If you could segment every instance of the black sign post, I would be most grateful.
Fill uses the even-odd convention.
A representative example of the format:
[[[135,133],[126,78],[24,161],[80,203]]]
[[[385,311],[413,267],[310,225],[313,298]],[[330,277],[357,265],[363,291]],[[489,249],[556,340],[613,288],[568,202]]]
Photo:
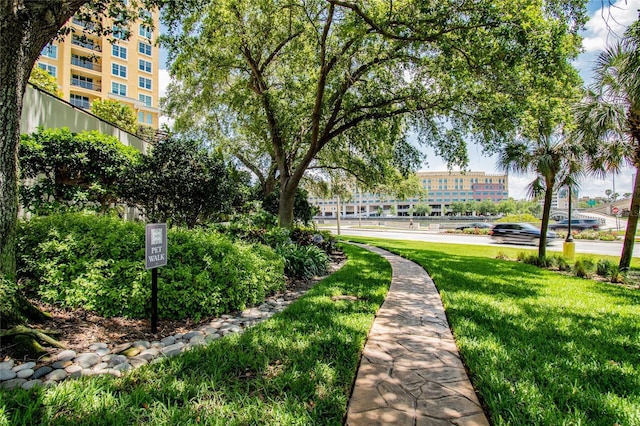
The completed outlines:
[[[167,264],[167,232],[166,224],[146,224],[145,252],[145,261],[146,269],[152,269],[151,308],[151,330],[154,335],[157,331],[158,316],[157,311],[157,268]]]

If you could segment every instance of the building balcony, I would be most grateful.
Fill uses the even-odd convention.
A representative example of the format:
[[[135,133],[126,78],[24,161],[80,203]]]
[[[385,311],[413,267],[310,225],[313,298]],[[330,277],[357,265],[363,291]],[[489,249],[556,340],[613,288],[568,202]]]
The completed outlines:
[[[89,81],[84,80],[77,77],[71,77],[71,86],[75,89],[85,89],[89,91],[96,92],[101,92],[101,83],[96,83]]]
[[[72,45],[77,47],[91,51],[94,54],[102,52],[101,45],[88,38],[78,36],[74,34],[72,37],[71,42]]]
[[[83,58],[76,55],[72,55],[71,62],[72,68],[78,67],[83,69],[83,71],[92,71],[97,74],[101,74],[102,68],[100,64],[88,59]]]

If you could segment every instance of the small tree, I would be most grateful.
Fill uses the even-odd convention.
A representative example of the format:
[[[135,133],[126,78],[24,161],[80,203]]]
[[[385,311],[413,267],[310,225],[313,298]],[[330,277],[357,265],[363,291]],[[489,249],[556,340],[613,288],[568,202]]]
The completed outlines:
[[[59,88],[56,80],[53,76],[43,69],[37,66],[35,66],[32,70],[29,78],[29,82],[35,86],[57,97],[62,98],[63,94]]]
[[[121,193],[129,205],[138,207],[150,221],[167,222],[172,226],[185,226],[191,228],[197,225],[220,219],[224,214],[232,212],[232,206],[241,206],[245,202],[247,175],[238,172],[223,160],[221,153],[206,150],[199,141],[175,138],[171,138],[160,142],[152,148],[150,154],[144,155],[139,163],[130,170]]]
[[[137,119],[132,109],[128,106],[117,101],[109,99],[97,99],[92,102],[90,112],[104,120],[130,133],[136,134],[138,127]]]
[[[415,214],[421,216],[427,216],[431,213],[432,209],[431,206],[425,203],[421,203],[416,205],[415,206]]]

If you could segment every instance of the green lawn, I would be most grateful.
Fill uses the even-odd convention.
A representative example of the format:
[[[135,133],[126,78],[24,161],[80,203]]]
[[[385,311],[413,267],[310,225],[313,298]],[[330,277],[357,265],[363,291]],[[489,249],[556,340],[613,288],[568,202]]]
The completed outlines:
[[[514,259],[521,250],[504,247],[484,247],[348,237],[352,240],[364,242],[388,249],[421,264],[433,278],[440,293],[461,354],[493,425],[640,425],[640,292],[615,285],[572,277],[513,261],[494,259],[500,253]]]
[[[288,307],[285,311],[239,335],[230,335],[207,346],[136,370],[120,378],[93,377],[67,381],[56,387],[29,390],[0,391],[0,425],[76,424],[95,425],[248,425],[252,424],[279,425],[341,424],[363,346],[375,314],[384,300],[390,283],[391,271],[388,262],[377,255],[348,245],[345,250],[350,259],[342,269],[317,285],[303,297]],[[358,301],[331,299],[338,294],[358,296]]]

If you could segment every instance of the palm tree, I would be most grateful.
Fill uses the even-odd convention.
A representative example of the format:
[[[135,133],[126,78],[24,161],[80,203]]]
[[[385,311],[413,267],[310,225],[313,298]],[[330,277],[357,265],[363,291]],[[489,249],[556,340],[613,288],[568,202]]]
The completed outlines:
[[[547,235],[553,192],[559,188],[566,185],[576,186],[580,170],[580,157],[581,149],[569,139],[562,139],[557,137],[541,135],[538,140],[531,143],[524,141],[519,141],[506,145],[499,155],[498,167],[508,173],[512,172],[518,174],[536,174],[535,178],[528,186],[529,196],[536,198],[544,195],[544,200],[538,256],[542,261],[546,256]]]
[[[614,46],[607,49],[599,55],[594,71],[595,75],[593,85],[586,91],[582,100],[576,107],[576,119],[577,123],[576,138],[586,147],[590,159],[589,166],[591,172],[602,175],[611,172],[617,172],[626,164],[637,169],[632,196],[630,214],[625,235],[623,248],[619,264],[621,270],[629,269],[638,223],[638,215],[640,208],[640,177],[637,172],[640,167],[640,73],[640,21],[636,21],[627,30],[622,40]]]

